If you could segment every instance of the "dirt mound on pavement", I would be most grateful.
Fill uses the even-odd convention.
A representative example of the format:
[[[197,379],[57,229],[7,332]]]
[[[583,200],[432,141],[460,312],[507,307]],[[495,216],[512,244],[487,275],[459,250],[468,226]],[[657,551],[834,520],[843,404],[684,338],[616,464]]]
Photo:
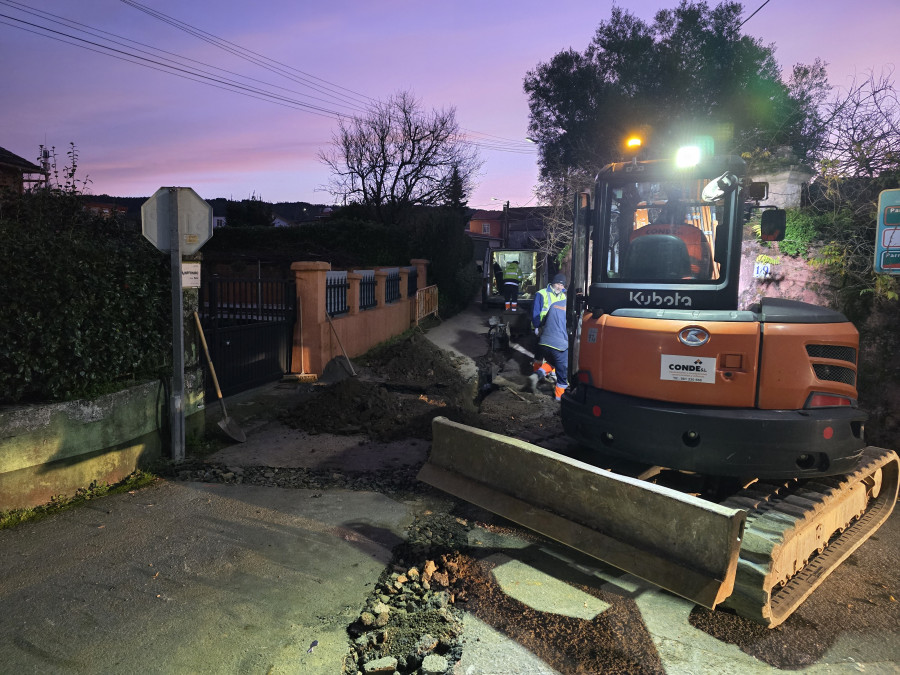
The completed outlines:
[[[475,384],[464,379],[452,357],[420,335],[415,333],[401,341],[374,350],[361,359],[353,359],[359,375],[332,384],[315,386],[301,403],[282,414],[281,421],[290,426],[310,432],[350,435],[362,433],[377,441],[388,441],[406,438],[431,439],[431,421],[438,414],[463,423],[480,426],[474,400],[476,395]]]
[[[437,347],[421,334],[415,332],[401,340],[393,342],[374,349],[359,360],[360,365],[370,368],[380,376],[398,384],[413,383],[429,388],[438,387],[461,387],[465,384],[460,375],[457,362],[451,355]]]

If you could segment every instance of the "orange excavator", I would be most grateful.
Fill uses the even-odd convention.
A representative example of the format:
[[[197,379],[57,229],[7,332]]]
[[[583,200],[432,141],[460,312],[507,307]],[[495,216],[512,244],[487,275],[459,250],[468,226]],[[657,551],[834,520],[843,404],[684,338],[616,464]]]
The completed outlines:
[[[785,211],[764,206],[768,185],[749,181],[740,157],[707,157],[695,149],[672,160],[633,161],[608,165],[598,175],[593,191],[577,197],[572,244],[572,278],[568,289],[570,385],[561,402],[562,425],[579,450],[565,454],[437,418],[431,454],[419,478],[709,608],[724,604],[743,616],[776,627],[889,516],[897,499],[900,462],[895,452],[864,445],[865,414],[857,406],[858,331],[840,312],[802,302],[764,297],[749,307],[738,307],[742,239],[749,211],[761,208],[760,237],[774,242],[785,237]]]

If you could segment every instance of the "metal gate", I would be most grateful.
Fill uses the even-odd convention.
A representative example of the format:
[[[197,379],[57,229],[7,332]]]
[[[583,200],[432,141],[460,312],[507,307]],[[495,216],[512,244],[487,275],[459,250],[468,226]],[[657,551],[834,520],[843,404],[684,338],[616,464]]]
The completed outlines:
[[[224,278],[214,275],[203,281],[200,297],[200,316],[222,393],[227,396],[279,379],[286,373],[290,372],[294,325],[296,316],[296,293],[294,280],[280,280]],[[206,372],[206,385],[207,399],[215,399],[215,390],[208,368]]]

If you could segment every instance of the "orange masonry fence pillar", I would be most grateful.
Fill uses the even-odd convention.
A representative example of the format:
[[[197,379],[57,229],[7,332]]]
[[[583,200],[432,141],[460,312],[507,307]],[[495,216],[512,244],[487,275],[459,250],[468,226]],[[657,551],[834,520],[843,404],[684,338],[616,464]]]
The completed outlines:
[[[298,317],[294,330],[291,369],[291,373],[322,373],[321,354],[322,350],[320,324],[325,322],[326,273],[332,268],[328,262],[296,262],[290,266],[295,275]]]
[[[417,290],[424,288],[427,284],[427,266],[430,261],[423,259],[411,259],[409,263],[417,268]]]
[[[355,272],[347,272],[347,278],[349,286],[347,295],[348,311],[348,315],[352,316],[359,314],[360,308],[360,285],[363,275]]]
[[[387,271],[380,269],[376,269],[374,273],[376,283],[375,290],[376,308],[383,308],[386,303],[386,283],[388,275]]]
[[[409,297],[408,290],[408,284],[409,270],[405,268],[401,268],[399,273],[400,275],[400,298],[405,299]]]

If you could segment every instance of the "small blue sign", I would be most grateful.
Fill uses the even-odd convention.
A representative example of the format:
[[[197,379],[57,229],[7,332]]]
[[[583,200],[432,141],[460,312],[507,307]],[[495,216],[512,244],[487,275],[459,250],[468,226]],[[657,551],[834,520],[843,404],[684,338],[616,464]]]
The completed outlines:
[[[756,262],[754,269],[754,278],[761,279],[768,279],[772,277],[771,271],[771,267],[769,263],[764,263]]]
[[[900,189],[883,190],[879,195],[878,206],[878,216],[874,265],[876,273],[885,274],[900,275]]]

